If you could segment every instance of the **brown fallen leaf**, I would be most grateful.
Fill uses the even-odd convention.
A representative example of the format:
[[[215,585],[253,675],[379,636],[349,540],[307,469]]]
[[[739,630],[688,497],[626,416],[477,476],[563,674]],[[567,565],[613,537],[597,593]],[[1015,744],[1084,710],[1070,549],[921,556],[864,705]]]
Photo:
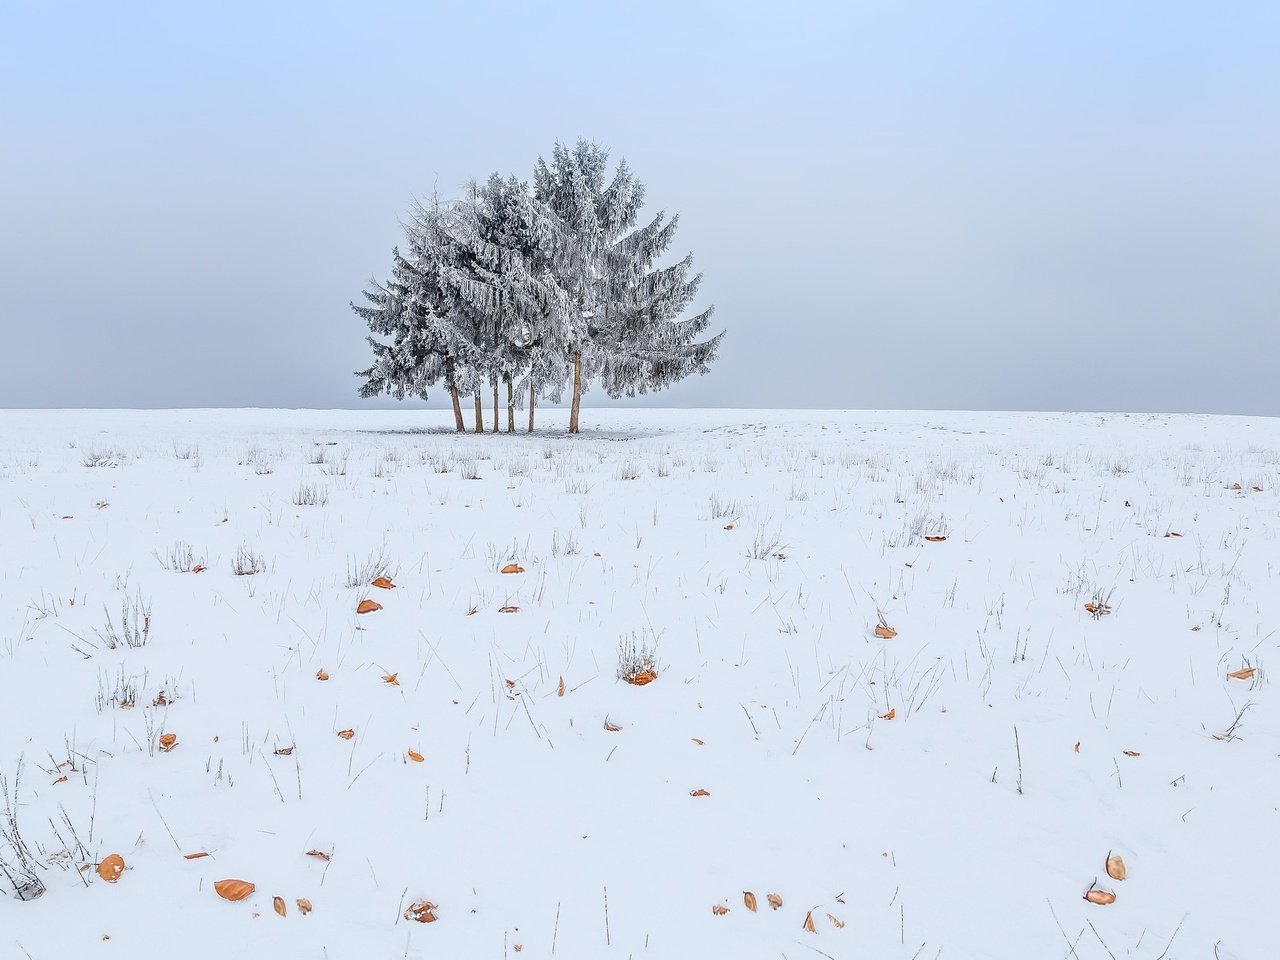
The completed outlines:
[[[621,727],[612,723],[611,723],[607,718],[604,722],[604,729],[609,732],[619,732],[621,729]]]
[[[160,748],[162,752],[170,752],[177,744],[177,738],[175,734],[171,733],[165,733],[160,736],[159,741]]]
[[[704,740],[697,738],[691,738],[691,742],[696,745],[700,746],[704,745]]]
[[[1247,667],[1239,670],[1228,673],[1227,677],[1231,679],[1247,680],[1252,679],[1255,673],[1255,668],[1251,667]]]
[[[191,572],[197,574],[202,572],[206,569],[204,565],[197,564],[192,568]]]
[[[1191,627],[1191,632],[1199,632],[1202,628],[1198,625]]]
[[[845,922],[839,919],[830,913],[825,914],[829,920],[837,929],[841,929],[845,926]]]
[[[525,572],[525,569],[516,563],[512,562],[507,564],[501,568],[500,573],[505,574],[520,574]]]
[[[1113,880],[1124,881],[1127,876],[1127,870],[1125,862],[1120,855],[1109,853],[1106,859],[1106,869],[1107,873]]]
[[[744,891],[743,896],[744,904],[749,911],[753,912],[757,912],[757,900],[753,892],[748,891]]]
[[[628,682],[638,686],[643,686],[648,684],[655,680],[657,675],[654,671],[648,670],[643,670],[628,679]]]
[[[274,912],[281,917],[285,917],[287,913],[287,910],[285,902],[283,898],[279,896],[274,896],[272,902]]]
[[[367,598],[360,601],[356,609],[357,614],[367,614],[383,609],[382,605],[371,599]]]
[[[886,624],[881,623],[876,625],[874,629],[874,635],[879,638],[886,639],[891,639],[897,636],[897,631]]]
[[[923,538],[929,542],[943,542],[948,538],[944,535],[927,535]]]
[[[1170,531],[1165,534],[1165,538],[1180,538],[1183,536],[1181,532]]]
[[[690,792],[690,797],[707,797],[711,795],[710,792],[703,788],[699,788]]]
[[[103,880],[109,883],[115,883],[123,873],[125,868],[125,862],[119,854],[110,854],[99,862],[96,869],[97,875]]]
[[[1091,903],[1099,905],[1108,905],[1114,903],[1116,899],[1115,894],[1095,887],[1088,889],[1084,895],[1084,899]]]
[[[806,916],[803,927],[807,932],[817,934],[816,926],[812,916],[812,911],[809,911]]]
[[[337,735],[344,740],[352,740],[355,734],[353,729],[347,729],[345,730],[339,731]]]
[[[717,904],[712,907],[713,914],[717,916],[722,916],[727,914],[730,910],[728,907],[720,904]]]
[[[1089,614],[1099,617],[1112,613],[1112,609],[1110,605],[1105,603],[1094,604],[1093,602],[1086,602],[1083,607]]]
[[[1124,750],[1123,752],[1125,756],[1132,757],[1136,757],[1140,756],[1140,752],[1131,750]]]
[[[322,668],[317,671],[316,675],[316,679],[320,681],[327,681],[330,677],[329,673]]]
[[[772,910],[778,910],[783,904],[783,899],[778,893],[769,893],[766,899]]]
[[[279,756],[290,756],[294,753],[295,746],[288,746],[290,747],[280,748],[274,751],[274,755]]]
[[[54,781],[53,781],[52,785],[57,785],[68,781],[69,777],[65,774],[63,774]]]
[[[1080,753],[1081,747],[1081,742],[1077,741],[1074,745],[1074,752]]]
[[[204,851],[197,852],[184,855],[184,859],[190,860],[194,860],[209,857],[208,853]]]
[[[393,673],[382,676],[382,680],[385,684],[397,686],[399,685],[398,678],[398,673]]]
[[[317,849],[314,849],[307,851],[306,856],[313,857],[328,863],[331,859],[331,855]]]
[[[730,531],[734,529],[734,524],[731,523],[724,525],[723,530]]]
[[[520,608],[514,605],[505,605],[497,609],[499,613],[509,614],[518,612]]]
[[[562,698],[565,694],[565,684],[563,676],[560,676],[558,685],[557,690],[557,696]]]
[[[310,913],[313,909],[311,901],[306,898],[297,898],[296,903],[299,913],[304,916]]]
[[[253,883],[239,879],[226,879],[215,882],[214,887],[217,894],[228,901],[240,901],[245,899],[255,892],[256,887]]]
[[[382,589],[394,589],[395,585],[391,579],[385,576],[378,576],[371,581],[372,586]]]
[[[888,720],[893,720],[896,715],[896,708],[891,708],[888,712],[884,714],[879,714],[877,715],[879,719]]]
[[[405,919],[423,923],[429,923],[434,922],[438,919],[434,912],[438,905],[425,900],[412,902],[404,914]]]

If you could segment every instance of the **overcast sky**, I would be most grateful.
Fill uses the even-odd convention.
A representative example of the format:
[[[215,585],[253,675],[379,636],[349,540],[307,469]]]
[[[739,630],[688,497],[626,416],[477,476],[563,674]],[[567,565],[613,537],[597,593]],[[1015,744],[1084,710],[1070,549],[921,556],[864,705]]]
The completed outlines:
[[[650,205],[682,215],[676,247],[693,251],[726,338],[714,371],[656,396],[662,405],[1179,411],[1280,414],[1280,4],[1132,3],[630,3],[89,4],[6,1],[0,20],[0,406],[365,406],[351,372],[368,364],[363,325],[348,309],[370,274],[384,275],[409,201],[495,170],[525,175],[557,139],[595,138],[626,158],[649,187]]]

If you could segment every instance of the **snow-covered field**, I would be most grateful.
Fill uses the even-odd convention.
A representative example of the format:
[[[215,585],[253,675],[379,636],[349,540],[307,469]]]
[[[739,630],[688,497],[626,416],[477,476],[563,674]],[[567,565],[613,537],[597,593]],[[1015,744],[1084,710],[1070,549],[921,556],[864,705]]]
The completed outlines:
[[[0,957],[241,958],[1020,958],[1236,960],[1277,956],[1276,864],[1280,862],[1280,708],[1266,671],[1280,638],[1280,420],[1215,417],[845,412],[587,411],[583,436],[564,436],[562,411],[544,411],[541,435],[452,435],[446,412],[74,411],[0,413],[0,758],[8,809],[0,852]],[[620,643],[655,649],[658,677],[644,686],[618,680]],[[214,891],[225,878],[256,884],[249,898],[231,903]],[[435,903],[434,923],[405,918],[415,901]],[[126,865],[113,884],[97,868],[113,853]],[[1128,878],[1108,877],[1108,853],[1122,857]],[[1093,883],[1115,903],[1083,900]]]

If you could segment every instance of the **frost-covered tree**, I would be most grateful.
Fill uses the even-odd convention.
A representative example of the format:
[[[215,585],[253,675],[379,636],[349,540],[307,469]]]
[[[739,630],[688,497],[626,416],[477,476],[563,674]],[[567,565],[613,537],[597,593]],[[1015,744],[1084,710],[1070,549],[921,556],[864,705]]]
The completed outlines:
[[[609,396],[632,395],[663,387],[694,372],[705,372],[714,357],[721,336],[697,342],[710,321],[710,309],[685,321],[678,318],[697,292],[701,276],[688,277],[689,257],[666,269],[654,265],[672,242],[677,220],[660,212],[643,227],[636,227],[646,191],[623,160],[608,177],[608,152],[597,145],[580,140],[572,149],[557,142],[549,162],[539,157],[534,174],[535,195],[560,222],[548,265],[570,306],[553,326],[553,340],[572,374],[572,396],[569,431],[578,433],[581,396],[592,378],[599,379]]]

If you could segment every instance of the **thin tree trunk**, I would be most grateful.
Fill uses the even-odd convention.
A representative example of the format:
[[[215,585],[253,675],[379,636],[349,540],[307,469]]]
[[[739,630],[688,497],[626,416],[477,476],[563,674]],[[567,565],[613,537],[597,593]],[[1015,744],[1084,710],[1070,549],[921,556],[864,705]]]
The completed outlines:
[[[536,389],[531,377],[530,386],[529,409],[529,420],[528,433],[534,433],[535,411]]]
[[[499,433],[499,389],[496,377],[493,382],[493,433]]]
[[[581,355],[578,351],[574,356],[574,373],[573,390],[569,428],[569,432],[575,434],[579,433],[579,416],[581,396]]]
[[[474,397],[475,413],[475,433],[484,433],[482,398],[480,392],[477,390]]]
[[[507,390],[507,414],[508,412],[507,432],[511,433],[515,431],[514,387],[509,377],[506,382]]]
[[[456,384],[451,383],[449,387],[457,432],[465,432],[465,425],[461,408],[460,403],[459,395]]]

